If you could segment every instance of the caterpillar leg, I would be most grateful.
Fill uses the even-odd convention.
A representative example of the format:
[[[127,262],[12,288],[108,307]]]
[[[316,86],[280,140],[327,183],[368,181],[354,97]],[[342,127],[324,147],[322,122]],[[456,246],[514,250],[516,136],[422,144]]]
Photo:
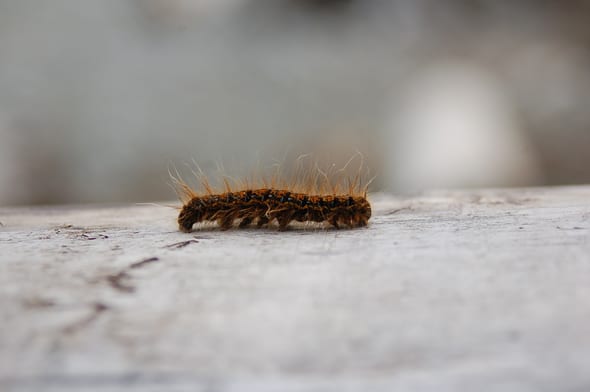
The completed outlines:
[[[340,227],[338,223],[338,218],[337,216],[333,216],[329,221],[329,223],[335,227],[336,229],[340,229]]]
[[[366,217],[362,215],[358,214],[352,218],[352,221],[353,227],[364,227],[368,225],[368,221]]]
[[[279,224],[279,231],[283,231],[287,230],[287,225],[291,222],[293,214],[289,213],[285,214],[282,214],[276,217]]]
[[[249,226],[252,223],[253,219],[252,217],[244,217],[239,224],[238,228],[245,228]]]
[[[233,214],[228,214],[218,219],[218,223],[222,231],[225,231],[231,228],[233,224],[234,218]]]
[[[355,226],[353,221],[352,218],[347,218],[344,223],[346,223],[344,224],[350,228],[354,228]]]
[[[260,218],[259,216],[256,227],[258,228],[262,228],[261,227],[269,222],[269,219],[265,216],[261,216]]]

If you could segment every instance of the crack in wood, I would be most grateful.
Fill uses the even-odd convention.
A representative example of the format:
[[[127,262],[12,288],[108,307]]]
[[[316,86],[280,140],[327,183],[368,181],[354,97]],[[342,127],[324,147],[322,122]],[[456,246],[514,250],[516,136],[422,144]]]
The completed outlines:
[[[103,234],[102,230],[71,225],[71,224],[64,225],[58,226],[53,229],[55,234],[63,234],[71,238],[81,240],[87,240],[87,241],[99,239],[108,239],[109,235]]]
[[[192,243],[198,243],[199,241],[195,239],[192,239],[190,240],[178,242],[164,246],[164,248],[175,249],[179,249],[187,246],[191,244]]]
[[[129,284],[127,284],[123,281],[131,277],[124,270],[116,274],[107,276],[106,279],[110,286],[114,289],[123,292],[130,293],[135,291],[135,287]]]
[[[152,258],[147,258],[138,262],[132,264],[127,268],[130,269],[134,269],[139,268],[145,265],[159,260],[159,258],[157,257],[150,257]]]
[[[387,216],[396,214],[399,212],[406,210],[412,210],[412,206],[406,206],[398,208],[397,208],[386,211],[381,215]]]
[[[109,309],[110,307],[100,302],[97,302],[92,305],[92,312],[87,316],[78,321],[63,328],[62,332],[66,334],[71,334],[85,328],[97,320],[99,316]]]
[[[134,269],[140,268],[150,263],[158,261],[160,259],[157,257],[150,257],[137,262],[130,265],[116,274],[108,275],[106,278],[107,281],[112,288],[125,293],[130,293],[135,291],[135,286],[125,282],[126,280],[132,278],[128,272],[129,270]]]

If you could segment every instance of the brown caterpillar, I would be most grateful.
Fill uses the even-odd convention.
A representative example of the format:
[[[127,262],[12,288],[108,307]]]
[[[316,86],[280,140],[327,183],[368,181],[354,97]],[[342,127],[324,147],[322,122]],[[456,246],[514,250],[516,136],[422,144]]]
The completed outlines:
[[[190,232],[194,224],[206,221],[217,221],[222,230],[230,229],[236,220],[240,220],[238,227],[243,228],[256,221],[256,226],[260,227],[271,222],[276,219],[279,225],[279,230],[285,230],[290,221],[307,222],[322,222],[326,221],[336,228],[347,226],[352,228],[366,226],[371,214],[371,207],[365,196],[331,195],[327,196],[309,195],[302,193],[291,193],[290,191],[267,188],[193,197],[182,208],[178,217],[178,223],[181,231]]]
[[[361,190],[358,174],[354,181],[349,181],[348,193],[338,192],[339,186],[332,186],[328,176],[316,168],[316,177],[303,176],[303,181],[295,182],[303,185],[288,187],[284,186],[246,187],[239,191],[233,191],[225,179],[225,192],[214,192],[202,172],[199,176],[206,192],[199,194],[194,191],[183,181],[173,177],[178,192],[184,202],[177,219],[180,231],[190,232],[195,224],[205,222],[216,222],[222,230],[228,230],[236,224],[238,228],[245,228],[253,224],[258,228],[276,221],[280,231],[285,230],[291,221],[320,223],[326,222],[337,229],[345,227],[354,228],[367,226],[371,213],[371,207],[367,199],[367,185]],[[331,188],[332,193],[320,192],[327,188]]]

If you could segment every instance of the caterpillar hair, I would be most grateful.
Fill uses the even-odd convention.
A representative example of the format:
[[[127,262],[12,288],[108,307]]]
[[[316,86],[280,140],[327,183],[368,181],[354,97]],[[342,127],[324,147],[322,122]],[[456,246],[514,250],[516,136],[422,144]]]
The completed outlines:
[[[257,228],[277,222],[279,231],[286,230],[291,222],[306,222],[325,223],[337,229],[344,228],[357,228],[367,226],[371,213],[371,206],[367,199],[367,190],[371,180],[363,184],[361,172],[363,167],[362,158],[358,173],[353,176],[346,176],[346,168],[355,157],[351,158],[342,169],[334,170],[334,165],[328,170],[321,170],[317,164],[305,166],[300,163],[308,156],[302,156],[297,159],[296,171],[286,180],[277,169],[269,180],[249,181],[232,181],[236,184],[231,186],[229,177],[222,177],[223,189],[218,191],[211,185],[207,177],[197,166],[198,171],[193,171],[200,182],[203,191],[198,192],[182,179],[178,173],[171,175],[176,191],[183,203],[177,220],[180,231],[191,232],[195,224],[206,222],[216,222],[222,231],[233,227],[244,228],[254,224]]]

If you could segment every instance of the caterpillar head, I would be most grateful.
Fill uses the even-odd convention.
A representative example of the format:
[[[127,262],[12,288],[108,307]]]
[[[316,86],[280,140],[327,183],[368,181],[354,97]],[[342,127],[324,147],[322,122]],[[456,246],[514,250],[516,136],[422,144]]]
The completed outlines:
[[[203,221],[203,215],[202,206],[201,200],[197,197],[195,197],[182,207],[178,217],[177,221],[179,225],[179,229],[184,232],[191,232],[194,224]]]
[[[355,197],[354,203],[355,209],[354,207],[353,226],[359,227],[362,226],[366,226],[370,218],[372,213],[371,206],[367,199],[363,197]]]

